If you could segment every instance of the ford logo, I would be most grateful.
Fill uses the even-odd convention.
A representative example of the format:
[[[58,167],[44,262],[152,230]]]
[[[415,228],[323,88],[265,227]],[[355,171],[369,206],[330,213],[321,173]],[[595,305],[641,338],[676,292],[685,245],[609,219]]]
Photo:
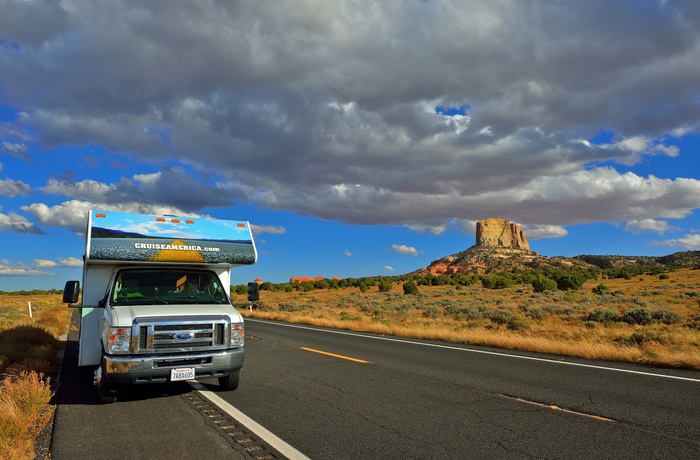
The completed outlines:
[[[173,340],[180,341],[186,341],[190,340],[194,338],[195,334],[191,332],[188,332],[184,333],[177,333],[172,336]]]

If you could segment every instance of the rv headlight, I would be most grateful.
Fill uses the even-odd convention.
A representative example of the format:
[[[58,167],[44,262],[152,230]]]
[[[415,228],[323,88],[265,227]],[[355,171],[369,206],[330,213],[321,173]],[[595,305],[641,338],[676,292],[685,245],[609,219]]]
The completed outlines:
[[[109,335],[107,341],[107,352],[110,354],[128,354],[131,335],[131,328],[109,327]]]
[[[231,346],[235,348],[243,347],[244,343],[244,323],[231,323]]]

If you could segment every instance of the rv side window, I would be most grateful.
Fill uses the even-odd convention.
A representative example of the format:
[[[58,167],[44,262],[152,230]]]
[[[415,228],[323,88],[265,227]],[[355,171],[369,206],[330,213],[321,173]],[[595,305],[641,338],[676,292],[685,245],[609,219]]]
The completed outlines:
[[[217,275],[211,271],[184,269],[135,269],[119,271],[112,290],[112,305],[144,305],[184,303],[193,304],[216,303],[230,303]]]

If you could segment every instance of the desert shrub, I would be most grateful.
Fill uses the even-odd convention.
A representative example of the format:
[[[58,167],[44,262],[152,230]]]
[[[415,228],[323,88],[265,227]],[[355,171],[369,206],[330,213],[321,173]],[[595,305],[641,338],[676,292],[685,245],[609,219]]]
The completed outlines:
[[[344,311],[340,313],[340,320],[343,321],[358,321],[362,320],[362,316],[358,315],[352,315]]]
[[[599,323],[609,323],[619,321],[621,318],[618,312],[605,308],[596,308],[588,314],[586,318],[587,321],[593,321]]]
[[[667,325],[676,324],[682,321],[683,317],[679,314],[668,310],[656,310],[658,311],[653,311],[651,315],[653,320]]]
[[[557,285],[556,281],[541,274],[540,274],[532,280],[531,284],[535,292],[556,291],[557,289]]]
[[[34,451],[33,441],[52,417],[53,411],[49,404],[53,394],[49,381],[43,378],[40,373],[21,371],[17,378],[6,378],[0,382],[0,445],[2,449],[1,458],[26,459],[38,458]]]
[[[652,315],[651,311],[645,308],[634,308],[630,309],[627,309],[623,312],[622,319],[625,322],[629,324],[647,325],[652,323],[653,321]]]
[[[665,334],[660,331],[655,330],[651,328],[643,327],[642,328],[635,330],[625,341],[631,344],[638,345],[642,345],[647,344],[652,342],[656,342],[664,345],[668,343],[668,338]]]
[[[15,364],[25,364],[29,370],[50,375],[59,362],[55,352],[58,348],[58,340],[45,329],[32,326],[17,326],[12,328],[0,331],[0,370]]]
[[[662,280],[664,280],[669,279],[669,275],[665,273],[663,273],[659,275],[659,279]]]
[[[597,323],[594,321],[585,321],[584,324],[585,327],[589,329],[593,329],[596,327]]]
[[[485,276],[481,279],[483,287],[489,289],[502,289],[507,288],[515,284],[515,280],[509,278],[502,275],[494,275],[492,276]]]
[[[392,280],[388,279],[384,279],[379,282],[378,289],[379,292],[390,292],[393,286]]]
[[[415,282],[411,279],[410,279],[403,284],[403,290],[405,295],[417,295],[419,292],[418,288]]]
[[[489,307],[482,305],[477,306],[473,305],[470,305],[465,307],[456,307],[450,306],[445,309],[445,315],[449,315],[453,316],[455,320],[475,320],[482,319],[488,316],[488,315],[491,310]]]
[[[602,283],[601,283],[592,289],[593,294],[601,295],[610,291],[610,288],[606,285]]]
[[[440,316],[441,315],[440,310],[436,307],[431,305],[427,307],[423,310],[422,315],[425,318],[434,319]]]
[[[280,303],[278,307],[280,311],[289,312],[295,312],[302,311],[308,308],[311,308],[311,305],[305,304],[300,305],[293,301],[292,302],[284,303]]]
[[[525,309],[525,316],[529,317],[534,320],[542,320],[547,319],[548,315],[547,311],[543,308],[539,307],[529,307]]]
[[[557,287],[560,290],[566,291],[567,290],[578,290],[583,284],[587,279],[584,273],[578,271],[569,270],[565,271],[561,271],[555,272],[550,276],[556,281]]]
[[[528,328],[528,324],[526,319],[522,316],[518,314],[514,314],[509,317],[506,323],[507,329],[514,331],[524,330]]]
[[[492,322],[496,324],[507,324],[511,320],[514,315],[512,312],[504,310],[492,310],[488,315],[488,319]]]

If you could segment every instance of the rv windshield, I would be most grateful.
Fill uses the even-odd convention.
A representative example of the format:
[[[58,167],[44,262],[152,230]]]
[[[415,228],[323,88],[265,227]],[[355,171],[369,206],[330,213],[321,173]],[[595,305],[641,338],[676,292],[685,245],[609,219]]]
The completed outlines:
[[[130,269],[120,271],[117,275],[111,296],[111,304],[116,306],[121,305],[185,304],[223,304],[230,303],[218,277],[214,272],[203,270],[181,269]]]

